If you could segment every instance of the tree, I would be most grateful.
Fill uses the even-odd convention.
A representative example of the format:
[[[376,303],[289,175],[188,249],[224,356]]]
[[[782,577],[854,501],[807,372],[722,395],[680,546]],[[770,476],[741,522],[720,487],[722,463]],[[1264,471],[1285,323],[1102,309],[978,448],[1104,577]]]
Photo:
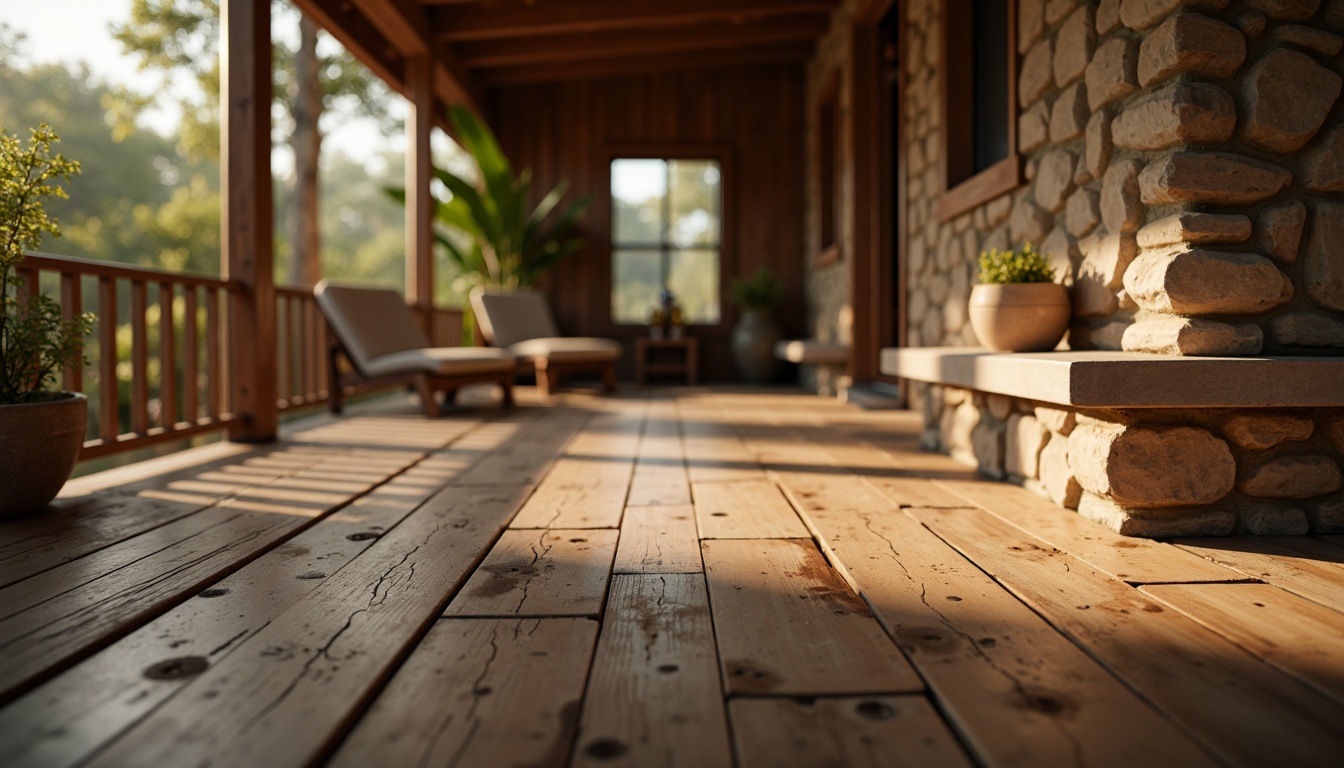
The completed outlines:
[[[368,115],[388,121],[386,106],[391,92],[347,52],[325,52],[316,26],[286,3],[272,2],[276,28],[297,29],[295,40],[277,34],[273,51],[276,102],[284,109],[284,125],[296,164],[288,209],[282,217],[290,232],[291,251],[289,281],[301,285],[311,285],[320,277],[319,168],[323,115],[329,111],[349,115]],[[141,68],[161,71],[167,79],[175,72],[189,72],[205,97],[200,101],[176,99],[183,116],[182,148],[194,156],[218,158],[220,65],[219,58],[219,0],[132,0],[131,21],[113,31],[128,53],[141,56]],[[138,110],[166,97],[167,88],[148,98],[123,93],[119,110],[123,124]]]

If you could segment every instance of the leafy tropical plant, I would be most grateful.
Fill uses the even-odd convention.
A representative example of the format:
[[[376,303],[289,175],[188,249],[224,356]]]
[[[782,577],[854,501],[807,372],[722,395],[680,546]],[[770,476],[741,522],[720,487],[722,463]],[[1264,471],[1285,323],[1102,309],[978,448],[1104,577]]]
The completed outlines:
[[[1055,270],[1043,256],[1028,242],[1019,250],[1011,250],[1000,252],[997,248],[979,255],[979,279],[982,284],[1043,283],[1054,282]]]
[[[770,309],[776,307],[783,299],[783,286],[768,268],[762,267],[748,277],[735,279],[731,284],[730,290],[735,302],[748,309]]]
[[[500,289],[512,289],[534,285],[558,261],[582,247],[583,239],[567,235],[590,202],[588,197],[581,198],[547,221],[568,190],[566,181],[555,186],[533,209],[528,206],[532,175],[529,168],[516,175],[491,130],[468,109],[456,105],[450,109],[450,117],[456,129],[458,141],[476,163],[480,177],[480,187],[449,171],[436,168],[434,172],[450,193],[449,199],[436,199],[436,221],[467,236],[471,244],[464,247],[441,231],[435,237],[461,272],[457,289],[464,293],[477,286]],[[404,202],[405,189],[389,188],[387,193]]]
[[[61,396],[52,391],[58,371],[77,362],[82,364],[83,339],[91,327],[91,313],[64,320],[59,303],[36,290],[22,302],[11,291],[17,294],[16,270],[28,250],[38,247],[44,233],[60,236],[59,224],[47,215],[44,204],[47,199],[67,197],[60,185],[48,183],[62,178],[68,181],[81,170],[79,164],[50,151],[59,138],[45,122],[33,129],[26,149],[17,138],[0,129],[0,310],[0,404],[28,403],[57,399]]]

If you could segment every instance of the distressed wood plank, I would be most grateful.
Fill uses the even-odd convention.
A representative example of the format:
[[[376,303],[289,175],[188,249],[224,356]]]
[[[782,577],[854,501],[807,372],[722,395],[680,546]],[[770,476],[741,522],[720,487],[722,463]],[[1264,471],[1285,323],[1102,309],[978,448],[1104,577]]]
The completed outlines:
[[[1065,553],[1042,547],[1014,527],[981,510],[913,510],[918,519],[1020,597],[1224,760],[1235,763],[1334,766],[1343,747],[1344,708],[1275,670],[1223,638],[1120,581]]]
[[[1230,584],[1226,585],[1151,585],[1143,587],[1143,591],[1230,640],[1270,664],[1339,702],[1344,703],[1344,670],[1339,663],[1344,657],[1344,615],[1273,586],[1265,584]]]
[[[741,768],[795,768],[834,766],[884,768],[973,766],[931,704],[921,696],[873,697],[821,698],[813,700],[783,699],[733,699],[730,704],[736,750]]]
[[[764,480],[730,482],[698,483],[693,486],[695,498],[695,510],[701,538],[716,539],[808,538],[810,534],[793,508],[772,482]]]
[[[1236,538],[1178,539],[1173,543],[1180,548],[1236,571],[1250,578],[1262,580],[1338,611],[1344,612],[1344,581],[1338,564],[1339,554],[1330,560],[1296,553],[1277,544],[1278,537],[1263,537],[1259,538],[1237,537]]]
[[[811,695],[909,692],[923,689],[922,683],[867,608],[809,540],[713,540],[702,543],[716,634],[726,691],[730,694]]]
[[[1147,539],[1123,536],[1059,506],[1023,488],[1000,483],[943,480],[936,483],[952,493],[1004,520],[1024,532],[1080,559],[1099,570],[1129,583],[1228,582],[1244,580],[1246,576],[1166,543]]]
[[[689,475],[692,484],[731,481],[758,480],[763,478],[763,472],[753,457],[749,455],[733,427],[724,421],[717,409],[698,408],[679,403],[678,408]]]
[[[690,506],[653,506],[649,507],[627,507],[623,519],[613,572],[618,573],[702,573],[703,567],[698,540],[694,508]]]
[[[581,735],[572,764],[578,766],[732,766],[732,761],[704,577],[697,574],[617,575],[614,577],[582,716]]]
[[[691,503],[691,491],[675,406],[671,403],[657,403],[651,406],[640,446],[628,497],[626,502],[628,506],[687,505]]]
[[[605,529],[545,530],[524,530],[510,529],[498,541],[444,615],[466,617],[561,616],[598,616],[601,611],[619,532]]]
[[[642,413],[634,412],[597,413],[570,442],[513,523],[514,528],[618,528],[631,479],[635,452],[643,419]]]
[[[587,671],[597,634],[596,621],[573,618],[533,619],[441,619],[421,642],[330,761],[331,768],[364,768],[375,765],[562,766],[572,742]]]
[[[451,487],[440,492],[362,554],[192,682],[173,699],[172,706],[155,711],[91,761],[93,766],[223,763],[238,765],[307,766],[334,747],[344,725],[363,709],[410,651],[521,505],[524,489]]]
[[[464,486],[535,486],[546,475],[556,458],[587,418],[587,414],[569,409],[558,409],[541,417],[533,417],[536,412],[528,410],[503,422],[513,429],[523,431],[525,439],[511,441],[497,450],[493,450],[453,483]]]

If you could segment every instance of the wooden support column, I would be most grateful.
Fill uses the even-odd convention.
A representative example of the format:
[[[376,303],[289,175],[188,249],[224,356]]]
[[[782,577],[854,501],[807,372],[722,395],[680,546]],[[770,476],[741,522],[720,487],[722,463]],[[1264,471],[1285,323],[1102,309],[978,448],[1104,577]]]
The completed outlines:
[[[425,328],[429,329],[430,313],[434,301],[433,202],[430,192],[432,174],[430,136],[434,117],[433,76],[432,63],[427,55],[416,55],[406,58],[407,93],[410,107],[407,119],[406,194],[406,299],[417,311]]]
[[[271,163],[272,62],[270,28],[270,0],[224,0],[221,4],[222,40],[221,81],[223,197],[223,275],[235,289],[230,298],[228,320],[230,411],[245,417],[229,431],[230,440],[256,442],[275,440],[277,430],[277,335],[273,253],[273,197]]]
[[[881,302],[882,288],[878,278],[884,254],[880,253],[878,219],[886,213],[880,209],[880,175],[885,171],[876,161],[880,154],[874,151],[880,139],[878,122],[879,110],[877,100],[883,96],[879,67],[880,61],[875,28],[856,23],[850,30],[849,88],[850,124],[848,157],[852,168],[852,257],[850,261],[851,295],[853,323],[849,370],[855,384],[869,382],[876,377],[879,352],[883,338]]]

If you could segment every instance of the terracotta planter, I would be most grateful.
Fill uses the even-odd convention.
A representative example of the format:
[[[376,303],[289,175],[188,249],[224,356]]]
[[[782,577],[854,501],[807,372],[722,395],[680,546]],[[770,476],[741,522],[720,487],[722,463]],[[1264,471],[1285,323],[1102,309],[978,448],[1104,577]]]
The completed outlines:
[[[0,517],[11,517],[35,513],[44,510],[69,478],[76,464],[86,432],[88,401],[83,394],[65,393],[65,398],[49,402],[0,406]]]
[[[761,384],[773,381],[780,371],[780,365],[774,354],[774,347],[782,337],[782,332],[770,311],[766,309],[745,309],[732,331],[731,338],[732,357],[740,378],[748,383]]]
[[[969,304],[969,317],[973,330],[982,345],[992,350],[1020,352],[1047,351],[1055,347],[1069,326],[1072,309],[1066,287],[1056,283],[1020,283],[1012,284],[975,285],[972,291]]]

